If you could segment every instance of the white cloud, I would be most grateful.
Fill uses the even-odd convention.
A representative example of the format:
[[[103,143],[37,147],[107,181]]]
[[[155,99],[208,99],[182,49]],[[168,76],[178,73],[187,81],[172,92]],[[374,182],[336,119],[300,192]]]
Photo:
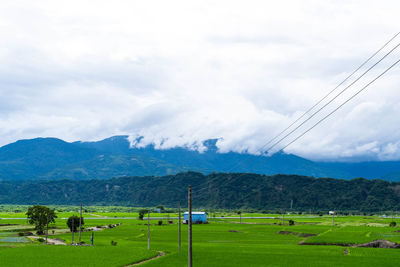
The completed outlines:
[[[395,1],[378,2],[374,1],[205,1],[199,2],[171,1],[5,1],[0,10],[0,126],[0,145],[19,139],[41,136],[54,136],[68,140],[95,140],[118,134],[144,135],[143,144],[154,142],[161,147],[183,145],[202,149],[201,142],[209,138],[220,138],[218,145],[221,151],[249,151],[256,154],[260,147],[330,90],[396,32],[399,4]],[[399,159],[398,144],[400,133],[397,129],[400,98],[398,87],[400,74],[397,67],[343,109],[290,147],[285,151],[316,159],[327,159],[361,157],[384,159]],[[365,83],[400,55],[398,52],[362,82]],[[361,85],[342,97],[342,101],[362,86]]]

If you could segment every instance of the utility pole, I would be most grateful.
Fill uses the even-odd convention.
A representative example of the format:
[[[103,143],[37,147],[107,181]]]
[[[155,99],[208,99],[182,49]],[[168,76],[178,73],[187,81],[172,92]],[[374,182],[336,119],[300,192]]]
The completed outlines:
[[[47,245],[48,241],[48,231],[49,217],[50,210],[49,208],[47,213],[47,217],[46,226],[47,224],[46,229],[46,235],[45,242]]]
[[[291,203],[290,210],[292,210],[293,204],[293,200],[292,198]]]
[[[334,226],[334,215],[335,213],[333,211],[332,216],[332,226]]]
[[[188,267],[192,267],[192,214],[191,191],[191,187],[189,184],[188,191]]]
[[[239,214],[240,216],[240,225],[242,222],[242,215],[241,210]]]
[[[79,229],[79,244],[81,241],[81,228],[82,224],[81,226],[82,220],[82,202],[80,205],[80,214]]]
[[[148,211],[148,250],[150,250],[150,208]]]
[[[283,213],[282,220],[282,225],[284,225],[285,217],[285,211],[283,211],[282,215]]]
[[[72,240],[71,244],[73,244],[74,240],[74,221],[73,217],[71,217],[72,219]]]
[[[178,217],[179,233],[179,251],[181,251],[181,205],[179,201],[178,206]]]

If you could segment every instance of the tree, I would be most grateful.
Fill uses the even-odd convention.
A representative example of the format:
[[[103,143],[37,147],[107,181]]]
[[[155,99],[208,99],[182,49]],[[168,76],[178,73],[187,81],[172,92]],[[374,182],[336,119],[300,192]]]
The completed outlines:
[[[72,215],[72,216],[68,218],[67,222],[67,226],[68,226],[71,232],[73,232],[71,231],[77,232],[77,230],[79,227],[79,218],[81,218],[75,215]],[[84,220],[82,216],[82,218],[81,225],[83,226],[84,224]]]
[[[148,210],[146,209],[143,209],[139,210],[139,220],[143,220],[144,215],[148,213]]]
[[[57,217],[54,211],[47,207],[38,205],[34,205],[36,206],[29,207],[27,213],[26,213],[28,220],[29,224],[35,225],[35,230],[37,230],[37,234],[44,234],[44,229],[48,222],[49,223],[55,223],[55,218],[58,218]]]

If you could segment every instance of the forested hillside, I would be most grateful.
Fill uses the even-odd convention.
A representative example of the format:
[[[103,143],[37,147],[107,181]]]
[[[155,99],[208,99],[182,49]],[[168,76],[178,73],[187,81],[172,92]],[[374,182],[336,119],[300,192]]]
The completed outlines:
[[[214,172],[241,172],[265,174],[269,175],[278,174],[292,174],[319,177],[329,177],[350,179],[360,177],[371,179],[378,178],[396,181],[400,180],[400,161],[384,162],[339,163],[335,162],[327,163],[311,161],[292,154],[279,153],[267,158],[267,157],[235,152],[220,153],[216,145],[217,139],[204,141],[205,151],[201,152],[185,147],[178,147],[166,149],[158,149],[152,144],[142,147],[131,147],[127,136],[116,136],[101,141],[93,142],[75,142],[71,143],[55,138],[40,138],[18,141],[0,148],[0,181],[11,180],[53,180],[68,179],[72,180],[107,179],[114,177],[131,176],[162,176],[187,171],[193,171],[208,174]]]
[[[174,175],[158,177],[151,176],[145,177],[129,177],[115,178],[108,180],[94,180],[74,181],[70,180],[48,181],[26,181],[22,182],[10,181],[0,183],[0,204],[53,204],[76,205],[81,202],[85,205],[119,205],[152,206],[160,204],[172,207],[177,206],[178,200],[185,205],[187,198],[187,186],[192,184],[193,196],[193,203],[194,207],[215,208],[273,210],[288,210],[292,199],[294,210],[356,210],[365,211],[396,210],[400,208],[400,183],[377,180],[356,179],[350,180],[342,180],[326,178],[317,178],[293,175],[275,175],[271,176],[252,174],[238,174],[215,173],[208,175],[192,172],[187,172]]]

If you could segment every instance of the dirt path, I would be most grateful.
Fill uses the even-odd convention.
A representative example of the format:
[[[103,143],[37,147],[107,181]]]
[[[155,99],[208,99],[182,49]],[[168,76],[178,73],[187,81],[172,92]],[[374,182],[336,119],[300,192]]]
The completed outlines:
[[[161,257],[166,255],[166,253],[161,251],[158,251],[158,255],[155,256],[151,258],[144,260],[138,262],[133,264],[127,265],[124,267],[137,266],[147,262],[155,260]]]
[[[48,244],[59,245],[66,245],[66,243],[60,240],[56,239],[52,239],[48,238],[47,241]],[[28,236],[28,238],[36,239],[41,238],[42,238],[44,237],[32,236]]]

